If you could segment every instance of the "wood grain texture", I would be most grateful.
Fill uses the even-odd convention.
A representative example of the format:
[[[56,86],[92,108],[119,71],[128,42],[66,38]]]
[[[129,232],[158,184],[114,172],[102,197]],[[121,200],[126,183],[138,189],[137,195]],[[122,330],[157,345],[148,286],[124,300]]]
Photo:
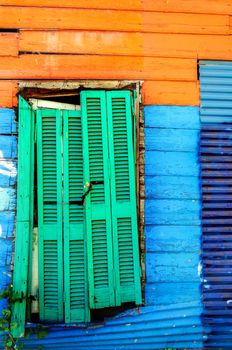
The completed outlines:
[[[1,33],[0,31],[0,56],[17,56],[18,54],[18,34],[16,33]]]
[[[22,52],[57,53],[112,55],[144,56],[161,57],[190,58],[213,59],[232,59],[232,36],[214,35],[178,34],[142,33],[87,31],[62,30],[60,31],[42,31],[20,30],[19,50]]]
[[[71,29],[123,31],[157,32],[178,33],[189,33],[212,34],[229,34],[229,16],[225,15],[191,14],[175,13],[150,12],[102,10],[83,9],[43,8],[30,7],[0,6],[1,28],[46,29]]]
[[[93,0],[89,1],[83,0],[76,1],[76,0],[24,0],[23,2],[20,0],[1,0],[0,5],[26,6],[47,7],[54,7],[58,8],[67,7],[87,9],[108,9],[125,10],[148,11],[173,12],[193,13],[232,14],[232,2],[229,0],[167,0],[119,0]]]
[[[17,82],[15,81],[10,81],[0,80],[0,108],[5,107],[12,107],[17,106],[17,95],[16,97],[17,91]],[[1,117],[1,113],[0,115]]]
[[[176,81],[145,81],[142,88],[142,93],[143,103],[146,105],[164,105],[162,104],[171,105],[186,105],[198,106],[200,97],[199,96],[199,85],[197,81],[193,82],[189,82],[183,81],[184,82]]]
[[[10,58],[0,57],[0,76],[5,79],[96,79],[127,79],[162,80],[174,80],[197,81],[197,67],[195,59],[181,59],[163,58],[141,57],[107,56],[83,55],[34,55],[23,55],[18,58]]]

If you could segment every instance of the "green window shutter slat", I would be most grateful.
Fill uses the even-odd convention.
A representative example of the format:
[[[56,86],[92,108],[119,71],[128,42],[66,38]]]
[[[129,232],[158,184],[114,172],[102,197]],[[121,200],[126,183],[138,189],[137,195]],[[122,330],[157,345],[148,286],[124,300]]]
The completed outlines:
[[[114,252],[114,263],[116,278],[116,304],[120,305],[121,303],[134,301],[139,305],[141,302],[140,270],[139,256],[138,233],[136,199],[135,165],[134,156],[133,129],[133,121],[131,109],[131,102],[130,91],[111,91],[106,93],[107,97],[108,126],[109,138],[109,150],[111,162],[111,195],[112,217],[113,242]]]
[[[34,199],[33,195],[34,187],[34,113],[28,103],[21,97],[19,97],[19,120],[18,131],[19,135],[18,142],[18,178],[17,201],[16,237],[14,261],[13,291],[21,297],[23,296],[22,302],[15,302],[13,309],[13,319],[12,321],[17,323],[18,327],[12,330],[13,336],[16,338],[24,334],[24,330],[26,311],[26,301],[28,277],[29,259],[29,243],[33,228],[33,207]]]
[[[86,249],[86,242],[84,230],[84,214],[83,205],[77,202],[81,200],[83,193],[83,160],[82,137],[81,120],[80,111],[63,111],[63,135],[64,153],[63,157],[64,161],[64,273],[65,305],[65,323],[89,321],[87,274]]]
[[[90,193],[86,196],[85,207],[87,242],[88,276],[89,288],[89,300],[90,308],[101,308],[115,305],[112,244],[111,225],[110,191],[109,176],[109,163],[107,138],[106,99],[105,92],[101,91],[81,91],[83,141],[84,173],[84,183],[86,186],[85,190],[88,190],[88,184],[93,184]]]
[[[62,124],[61,115],[59,110],[44,109],[36,111],[37,121],[37,164],[38,168],[37,172],[38,180],[38,245],[39,267],[39,297],[40,319],[43,321],[63,321],[63,253],[62,230],[62,171],[61,148],[61,142]]]

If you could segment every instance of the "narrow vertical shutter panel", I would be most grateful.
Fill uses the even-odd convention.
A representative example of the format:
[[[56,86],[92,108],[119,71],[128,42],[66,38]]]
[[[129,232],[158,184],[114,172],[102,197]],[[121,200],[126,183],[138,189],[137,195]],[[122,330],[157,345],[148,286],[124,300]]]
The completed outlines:
[[[63,262],[62,223],[62,184],[61,139],[61,118],[60,111],[48,109],[37,110],[37,163],[38,169],[37,173],[38,177],[38,237],[39,271],[39,297],[40,319],[43,321],[63,321]]]
[[[110,194],[109,181],[109,169],[106,116],[106,99],[105,92],[101,91],[83,91],[81,95],[83,134],[84,168],[84,181],[87,190],[89,182],[92,186],[92,189],[86,197],[85,209],[86,219],[87,243],[88,268],[89,296],[90,308],[101,308],[115,305],[113,263],[111,224]]]
[[[109,148],[111,164],[111,195],[112,217],[113,242],[114,250],[114,260],[116,279],[116,301],[117,305],[126,302],[136,301],[137,305],[141,303],[140,268],[139,257],[137,216],[136,199],[135,163],[134,156],[133,129],[133,121],[131,109],[131,100],[130,91],[112,91],[107,93],[108,128],[109,136]]]
[[[82,137],[81,120],[80,111],[63,111],[64,167],[64,269],[65,309],[65,323],[89,321],[88,299],[87,280],[86,244],[84,229],[84,215],[83,206],[80,202],[83,194],[83,160]]]
[[[19,97],[19,122],[18,131],[19,135],[18,146],[18,177],[17,200],[17,211],[16,234],[14,261],[13,290],[16,295],[23,297],[22,302],[14,302],[13,309],[12,321],[17,323],[17,328],[12,329],[12,333],[15,338],[22,336],[24,334],[24,330],[26,311],[26,298],[27,294],[28,272],[30,263],[29,258],[29,250],[30,246],[29,243],[31,239],[33,228],[34,180],[34,113],[28,103],[21,97]]]

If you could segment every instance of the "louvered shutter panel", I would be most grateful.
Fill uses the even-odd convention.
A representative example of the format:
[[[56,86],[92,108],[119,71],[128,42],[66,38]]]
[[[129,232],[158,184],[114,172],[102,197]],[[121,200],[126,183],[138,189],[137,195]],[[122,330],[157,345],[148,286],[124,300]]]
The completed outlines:
[[[137,214],[136,199],[135,163],[134,156],[133,129],[133,121],[131,107],[131,100],[130,91],[112,91],[107,93],[107,102],[109,142],[109,151],[111,163],[111,197],[112,219],[113,242],[114,252],[114,263],[116,278],[116,304],[119,305],[122,303],[135,301],[139,305],[141,302],[140,269],[139,256]]]
[[[83,206],[80,202],[83,194],[83,160],[82,137],[81,120],[80,111],[63,111],[64,159],[64,270],[65,310],[65,323],[89,321],[87,278],[86,249],[86,242],[84,230],[84,217]]]
[[[106,101],[105,92],[101,91],[82,91],[81,96],[83,135],[84,167],[84,182],[87,191],[88,184],[92,184],[92,189],[86,197],[85,208],[87,240],[88,273],[89,291],[89,298],[90,308],[101,308],[115,305],[112,243],[111,226],[109,168],[106,116]]]
[[[49,109],[37,110],[37,163],[38,169],[37,173],[38,179],[38,243],[39,265],[39,299],[40,319],[43,321],[63,321],[63,256],[62,227],[62,190],[61,145],[61,138],[62,128],[60,111]]]

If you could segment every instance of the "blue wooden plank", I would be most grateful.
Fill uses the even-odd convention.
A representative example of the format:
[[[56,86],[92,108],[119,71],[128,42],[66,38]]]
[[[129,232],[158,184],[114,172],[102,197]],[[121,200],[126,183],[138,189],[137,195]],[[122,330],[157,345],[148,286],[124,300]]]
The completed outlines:
[[[17,163],[14,161],[8,160],[4,160],[0,159],[0,187],[7,187],[15,184],[16,182],[17,167]]]
[[[162,283],[147,283],[145,287],[145,303],[148,305],[156,305],[154,306],[163,305],[173,305],[178,301],[179,303],[186,302],[199,301],[201,298],[201,290],[198,282],[191,282],[187,283],[184,281],[179,282],[171,283],[164,282]],[[184,319],[183,324],[187,322],[188,321]]]
[[[199,107],[189,107],[185,106],[180,107],[176,106],[145,106],[144,110],[145,122],[145,127],[158,128],[166,128],[174,127],[172,128],[191,129],[200,129]]]
[[[17,149],[16,140],[16,136],[2,135],[0,135],[0,159],[5,159],[3,160],[11,159],[15,159],[17,156]]]
[[[149,251],[146,255],[146,279],[147,283],[160,282],[196,282],[200,283],[200,276],[198,276],[199,254],[195,253],[187,253],[183,252],[179,253],[163,253],[159,254],[155,253],[149,253]]]
[[[0,245],[1,249],[0,254],[0,267],[9,266],[10,266],[11,261],[12,247],[12,241],[11,239],[1,238],[0,236]]]
[[[145,150],[172,151],[197,152],[198,146],[199,134],[199,130],[188,130],[168,128],[164,129],[165,128],[145,128]]]
[[[200,225],[200,202],[197,200],[175,200],[172,199],[168,200],[146,200],[145,205],[145,224],[162,225]]]
[[[12,134],[16,133],[16,126],[15,117],[15,113],[13,109],[4,108],[0,108],[0,134]]]
[[[6,188],[0,188],[0,199],[1,197],[0,204],[0,211],[10,211],[15,210],[16,204],[16,189],[12,187],[7,187],[9,188],[4,187]]]
[[[145,233],[146,251],[149,252],[195,252],[197,255],[200,251],[201,247],[200,241],[201,237],[201,226],[162,226],[146,225],[145,229]]]
[[[8,237],[9,238],[13,236],[14,229],[15,223],[15,212],[13,211],[9,211],[7,212],[0,212],[0,237],[4,238]]]
[[[147,199],[172,199],[170,198],[177,199],[199,199],[200,197],[199,179],[197,177],[177,176],[145,176],[145,195]]]
[[[194,176],[199,177],[199,166],[197,162],[197,152],[190,153],[192,152],[174,152],[152,151],[145,151],[145,175],[167,175],[174,176],[178,175],[185,176]]]

